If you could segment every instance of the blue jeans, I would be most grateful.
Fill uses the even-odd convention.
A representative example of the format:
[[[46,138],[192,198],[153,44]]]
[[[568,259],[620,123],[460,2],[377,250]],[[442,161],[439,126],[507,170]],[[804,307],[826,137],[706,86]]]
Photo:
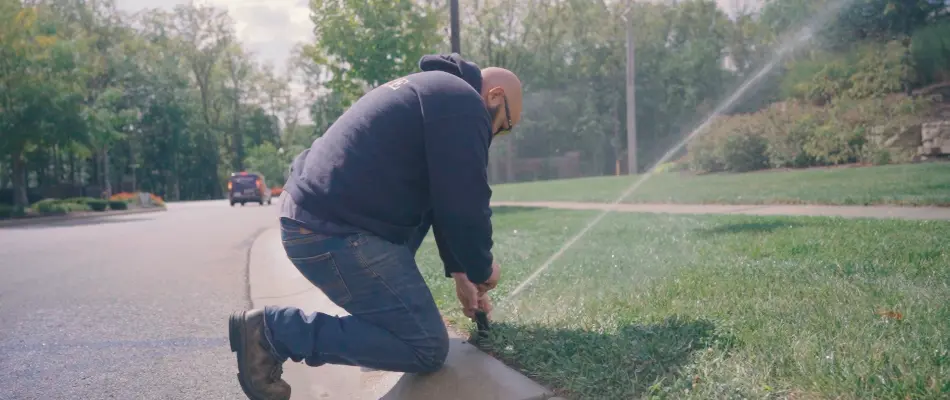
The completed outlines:
[[[294,307],[265,307],[266,334],[276,356],[313,366],[336,364],[366,367],[380,370],[415,373],[432,372],[442,367],[448,352],[448,334],[433,298],[417,267],[412,249],[366,234],[335,236],[313,233],[290,219],[282,218],[281,223],[283,245],[289,258],[299,271],[331,300],[352,315],[337,317],[318,312],[309,315]]]

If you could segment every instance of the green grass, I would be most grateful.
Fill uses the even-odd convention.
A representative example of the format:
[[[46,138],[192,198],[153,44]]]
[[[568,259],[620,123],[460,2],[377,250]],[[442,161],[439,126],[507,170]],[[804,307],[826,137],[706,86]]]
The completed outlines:
[[[818,169],[787,171],[770,171],[739,174],[716,174],[700,176],[671,173],[655,174],[624,201],[634,203],[675,203],[698,204],[712,203],[733,204],[821,204],[854,205],[882,204],[950,206],[950,163],[925,163],[873,167]],[[619,177],[604,177],[498,185],[493,186],[493,201],[579,201],[612,202],[640,177],[623,176]]]
[[[580,399],[681,398],[692,399],[759,398],[924,399],[950,398],[950,222],[932,221],[857,220],[810,217],[699,216],[646,214],[615,214],[604,219],[516,299],[504,303],[506,295],[594,216],[596,212],[507,208],[495,210],[496,257],[503,266],[503,281],[493,294],[496,304],[495,325],[488,349],[499,358],[568,397]],[[418,254],[421,267],[446,318],[464,331],[472,326],[460,313],[451,279],[445,279],[431,237]],[[902,319],[879,315],[882,311],[900,312]]]

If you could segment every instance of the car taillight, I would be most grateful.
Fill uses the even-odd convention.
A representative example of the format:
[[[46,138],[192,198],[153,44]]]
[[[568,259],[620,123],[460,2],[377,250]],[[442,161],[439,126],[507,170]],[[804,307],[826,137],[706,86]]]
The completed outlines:
[[[257,186],[259,190],[263,191],[263,184],[260,178],[256,179],[256,186]]]
[[[227,187],[229,191],[232,190],[232,183],[233,182],[229,181],[228,180]]]

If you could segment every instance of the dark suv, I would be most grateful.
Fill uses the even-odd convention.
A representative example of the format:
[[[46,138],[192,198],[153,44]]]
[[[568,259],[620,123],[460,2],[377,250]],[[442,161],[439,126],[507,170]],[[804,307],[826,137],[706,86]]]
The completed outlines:
[[[262,175],[255,173],[242,172],[238,173],[232,173],[228,182],[228,196],[230,204],[233,207],[237,202],[243,206],[248,202],[256,202],[263,206],[265,202],[269,205],[271,204],[271,190],[268,188]]]

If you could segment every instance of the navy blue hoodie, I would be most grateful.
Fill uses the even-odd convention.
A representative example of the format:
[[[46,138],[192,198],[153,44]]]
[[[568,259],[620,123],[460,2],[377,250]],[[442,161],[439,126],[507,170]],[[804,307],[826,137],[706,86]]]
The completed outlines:
[[[490,277],[492,260],[491,191],[487,178],[488,152],[491,139],[491,119],[480,95],[482,81],[479,67],[456,54],[424,56],[420,61],[421,72],[396,79],[370,91],[350,107],[312,146],[295,159],[285,190],[297,205],[315,218],[339,226],[353,227],[416,250],[431,226],[448,276],[452,272],[465,272],[473,283],[482,283]]]

